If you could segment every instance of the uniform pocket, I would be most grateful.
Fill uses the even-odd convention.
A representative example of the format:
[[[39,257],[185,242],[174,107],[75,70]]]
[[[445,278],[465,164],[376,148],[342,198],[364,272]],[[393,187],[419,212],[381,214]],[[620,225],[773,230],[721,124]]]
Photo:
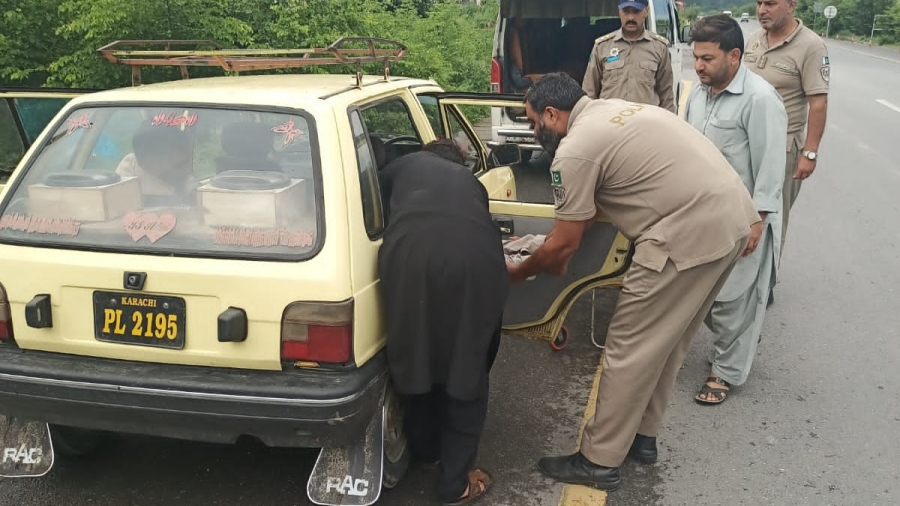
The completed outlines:
[[[603,82],[608,85],[616,84],[624,78],[625,72],[625,61],[620,57],[613,61],[605,61],[603,65],[604,69],[604,78]]]
[[[655,83],[656,79],[656,73],[658,69],[658,63],[653,61],[640,61],[639,64],[638,79],[647,83],[651,84]]]

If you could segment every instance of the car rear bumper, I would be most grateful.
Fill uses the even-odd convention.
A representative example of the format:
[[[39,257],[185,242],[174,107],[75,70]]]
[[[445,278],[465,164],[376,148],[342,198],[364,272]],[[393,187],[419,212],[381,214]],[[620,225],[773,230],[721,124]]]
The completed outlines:
[[[311,370],[262,371],[144,363],[85,357],[19,349],[9,345],[0,345],[0,413],[62,425],[109,431],[151,435],[217,443],[232,443],[243,435],[255,437],[270,446],[318,447],[344,444],[360,434],[380,407],[387,376],[386,360],[383,352],[358,369],[339,371]]]

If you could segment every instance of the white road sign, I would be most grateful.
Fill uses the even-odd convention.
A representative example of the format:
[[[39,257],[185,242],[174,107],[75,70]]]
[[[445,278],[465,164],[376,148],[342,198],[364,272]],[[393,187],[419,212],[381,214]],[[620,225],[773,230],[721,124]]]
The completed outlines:
[[[835,17],[837,13],[837,10],[835,6],[828,6],[824,9],[823,13],[826,18],[830,19]]]

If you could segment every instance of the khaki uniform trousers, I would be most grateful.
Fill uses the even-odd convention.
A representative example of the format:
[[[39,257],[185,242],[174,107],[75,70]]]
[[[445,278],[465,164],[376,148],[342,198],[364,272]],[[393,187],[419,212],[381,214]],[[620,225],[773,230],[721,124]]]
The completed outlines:
[[[651,437],[657,436],[678,373],[692,341],[714,301],[747,244],[746,236],[724,258],[679,272],[670,260],[660,273],[633,263],[626,276],[616,309],[609,326],[595,414],[585,427],[581,444],[581,453],[595,464],[608,467],[619,467],[624,460],[636,433]]]
[[[788,227],[788,223],[791,209],[800,192],[803,180],[795,179],[793,176],[797,168],[801,149],[794,143],[791,150],[787,152],[786,160],[785,175],[783,186],[783,206],[780,257],[785,252],[785,243]]]

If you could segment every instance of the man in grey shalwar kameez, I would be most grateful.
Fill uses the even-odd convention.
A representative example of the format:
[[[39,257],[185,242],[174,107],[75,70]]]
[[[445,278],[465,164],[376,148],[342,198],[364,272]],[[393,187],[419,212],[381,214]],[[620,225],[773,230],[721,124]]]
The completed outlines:
[[[705,404],[719,404],[727,398],[731,385],[741,385],[747,380],[761,335],[768,297],[776,279],[781,239],[781,215],[785,157],[783,143],[787,130],[787,115],[781,98],[773,87],[759,76],[749,71],[741,64],[744,44],[741,27],[728,15],[715,15],[698,20],[692,27],[695,65],[701,84],[692,90],[687,102],[685,119],[709,138],[720,150],[744,182],[763,221],[753,227],[750,242],[758,241],[754,250],[739,260],[705,319],[705,323],[715,334],[715,349],[710,353],[711,373],[695,400]]]

